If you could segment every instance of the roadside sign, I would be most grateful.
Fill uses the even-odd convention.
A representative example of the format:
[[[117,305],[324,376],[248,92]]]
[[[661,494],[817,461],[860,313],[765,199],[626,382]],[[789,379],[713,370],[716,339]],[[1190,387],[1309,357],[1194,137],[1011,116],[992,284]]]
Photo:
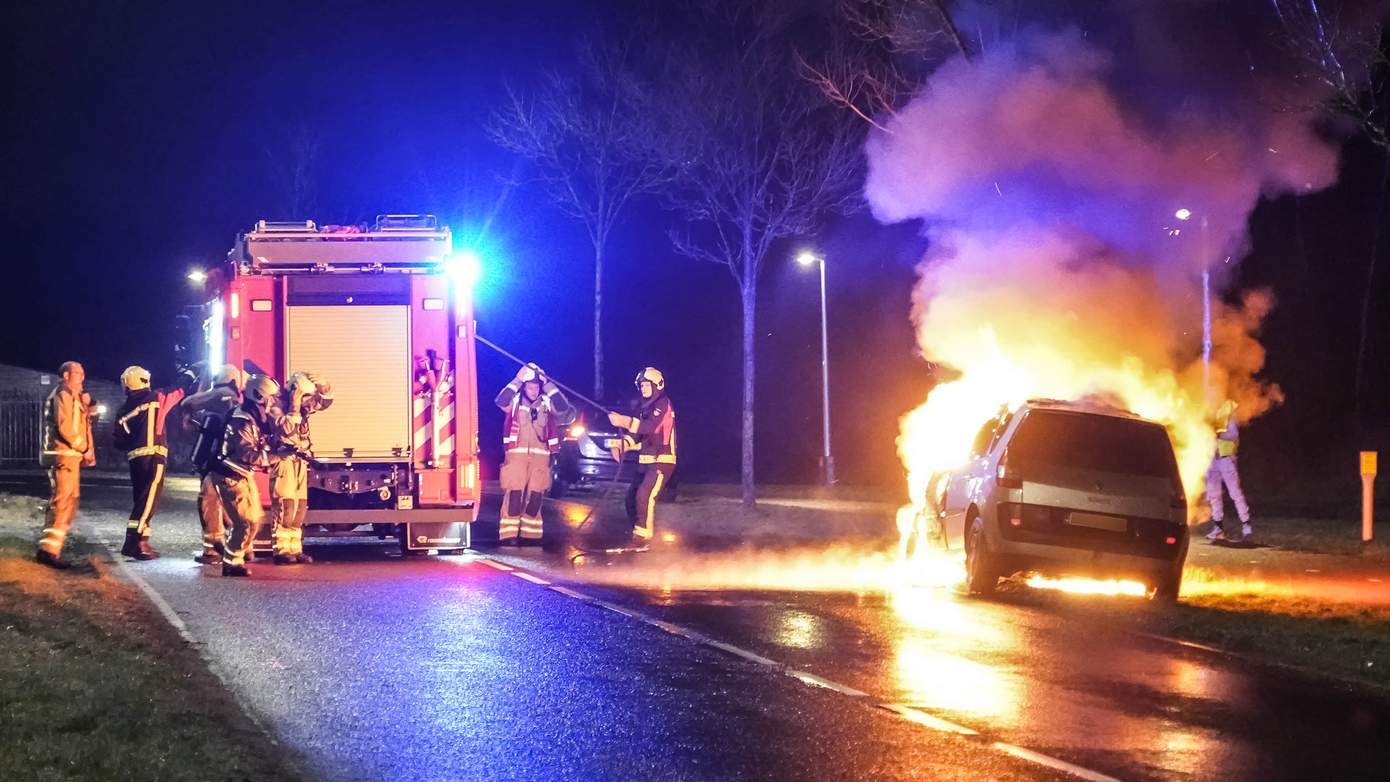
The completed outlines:
[[[1372,451],[1362,451],[1360,454],[1360,471],[1362,475],[1373,476],[1377,475],[1377,458],[1378,452]]]

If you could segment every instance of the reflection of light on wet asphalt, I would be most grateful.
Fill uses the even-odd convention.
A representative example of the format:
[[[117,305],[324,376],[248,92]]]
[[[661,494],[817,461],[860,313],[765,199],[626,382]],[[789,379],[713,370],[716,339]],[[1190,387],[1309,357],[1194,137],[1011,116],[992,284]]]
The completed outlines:
[[[1136,581],[1108,579],[1096,579],[1075,577],[1057,578],[1049,578],[1035,575],[1027,579],[1026,583],[1030,588],[1062,591],[1074,594],[1143,597],[1148,593],[1145,585]]]

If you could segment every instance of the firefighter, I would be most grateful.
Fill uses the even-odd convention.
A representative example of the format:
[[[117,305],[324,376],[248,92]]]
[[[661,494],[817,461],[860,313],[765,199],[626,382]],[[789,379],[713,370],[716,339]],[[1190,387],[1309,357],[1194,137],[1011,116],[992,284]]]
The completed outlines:
[[[665,390],[664,376],[657,368],[647,367],[634,379],[641,396],[641,403],[636,416],[629,416],[614,412],[609,413],[610,424],[629,433],[624,437],[626,450],[637,448],[641,470],[636,474],[628,492],[627,503],[628,516],[634,525],[633,538],[638,547],[647,547],[655,535],[655,506],[658,496],[670,480],[676,466],[676,437],[674,408]],[[623,453],[620,449],[616,455],[620,460]]]
[[[161,495],[168,458],[168,450],[165,424],[169,411],[183,399],[196,381],[196,376],[187,369],[179,370],[180,383],[175,386],[161,389],[152,388],[150,371],[138,366],[129,366],[121,375],[122,386],[126,393],[126,400],[118,411],[113,436],[115,446],[126,453],[130,472],[133,504],[120,554],[142,561],[158,558],[159,554],[150,547],[150,522]]]
[[[504,491],[498,542],[518,545],[523,541],[540,541],[543,535],[542,508],[545,493],[551,485],[551,464],[553,455],[560,450],[561,428],[573,422],[577,414],[559,388],[536,364],[527,364],[520,369],[514,379],[498,393],[495,402],[504,412],[504,441],[505,459],[500,472],[500,484]]]
[[[275,400],[280,391],[278,383],[265,375],[251,375],[246,381],[241,404],[229,415],[219,456],[215,461],[216,485],[223,509],[231,522],[232,530],[226,541],[221,575],[242,577],[252,575],[244,563],[263,520],[263,510],[253,473],[269,469],[269,443],[267,434],[274,414]]]
[[[43,448],[40,462],[48,467],[51,491],[46,523],[36,554],[36,562],[57,569],[70,567],[60,556],[79,503],[80,493],[79,475],[81,466],[95,466],[95,450],[92,438],[92,420],[97,414],[89,396],[84,390],[85,371],[81,364],[75,361],[67,361],[58,369],[63,381],[46,399],[43,416]]]
[[[1237,457],[1239,434],[1235,411],[1238,403],[1227,399],[1219,408],[1216,417],[1216,449],[1205,480],[1207,500],[1209,504],[1213,526],[1206,537],[1211,541],[1224,540],[1224,504],[1223,487],[1229,492],[1242,526],[1241,540],[1250,538],[1254,533],[1250,522],[1250,511],[1241,487],[1237,466]]]
[[[273,461],[270,482],[271,499],[270,512],[274,535],[274,563],[279,564],[308,564],[313,559],[302,550],[302,526],[307,511],[309,462],[312,458],[312,444],[309,432],[309,416],[330,406],[333,400],[330,386],[315,379],[311,374],[298,372],[291,375],[279,399],[281,413],[274,416]]]
[[[212,378],[212,387],[186,398],[182,404],[187,415],[198,427],[198,437],[194,447],[192,460],[201,480],[197,507],[203,534],[202,552],[193,558],[201,564],[219,565],[223,562],[224,542],[231,523],[223,510],[217,487],[217,476],[212,470],[214,459],[220,448],[228,417],[242,402],[241,390],[244,383],[244,375],[235,365],[227,364],[220,368]]]

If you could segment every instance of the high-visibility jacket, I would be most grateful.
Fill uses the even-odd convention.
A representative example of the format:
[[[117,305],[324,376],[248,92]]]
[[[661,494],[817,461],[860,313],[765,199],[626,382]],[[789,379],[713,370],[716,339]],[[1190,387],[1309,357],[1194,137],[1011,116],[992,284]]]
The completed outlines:
[[[1225,427],[1217,430],[1216,453],[1218,458],[1230,457],[1237,454],[1239,442],[1239,432],[1236,417],[1232,414],[1227,420]]]
[[[630,442],[639,449],[639,464],[675,464],[677,452],[674,409],[670,399],[665,393],[658,391],[651,399],[645,400],[642,406],[629,422]]]
[[[46,399],[43,416],[43,437],[41,462],[48,464],[56,458],[67,457],[83,457],[93,449],[91,428],[90,407],[83,399],[83,392],[79,389],[75,391],[64,385],[59,385]]]
[[[282,392],[279,402],[279,409],[271,411],[272,455],[277,457],[293,454],[307,457],[312,455],[312,444],[308,420],[311,414],[327,409],[333,402],[333,395],[320,392],[308,396],[303,399],[299,410],[289,410],[293,405],[292,396],[287,392]]]
[[[561,445],[560,427],[572,423],[575,418],[575,411],[559,388],[552,382],[546,382],[542,388],[542,393],[534,403],[528,402],[520,392],[522,384],[515,379],[500,391],[494,402],[505,412],[503,446],[507,452],[525,447],[520,436],[522,426],[538,426],[540,438],[546,453],[558,453]]]
[[[151,456],[167,460],[168,452],[165,424],[169,411],[185,397],[186,391],[182,388],[167,389],[142,389],[128,392],[125,402],[118,411],[113,435],[116,447],[124,451],[129,459]]]
[[[229,416],[217,466],[218,471],[229,477],[245,479],[251,479],[256,470],[265,471],[269,466],[269,443],[260,425],[252,415],[243,408],[237,408]]]

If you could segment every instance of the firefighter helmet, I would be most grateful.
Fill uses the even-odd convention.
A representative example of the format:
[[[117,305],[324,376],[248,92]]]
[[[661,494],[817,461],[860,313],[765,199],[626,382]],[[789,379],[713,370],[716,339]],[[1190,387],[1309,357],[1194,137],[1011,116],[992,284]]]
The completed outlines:
[[[311,374],[306,372],[296,372],[291,375],[286,384],[287,388],[291,394],[298,392],[308,395],[312,395],[318,391],[318,386]]]
[[[279,384],[273,379],[264,375],[254,374],[246,378],[244,393],[245,398],[262,408],[266,408],[273,404],[280,391]]]
[[[226,364],[221,367],[213,377],[213,385],[217,386],[226,385],[230,385],[239,390],[245,385],[245,377],[243,372],[233,364]]]
[[[120,379],[123,387],[126,391],[133,391],[147,389],[151,387],[151,376],[148,370],[138,366],[129,366],[123,372]]]
[[[638,374],[633,383],[640,388],[642,381],[651,382],[656,389],[660,390],[664,390],[665,382],[663,373],[658,369],[651,367],[646,367],[643,371]]]

